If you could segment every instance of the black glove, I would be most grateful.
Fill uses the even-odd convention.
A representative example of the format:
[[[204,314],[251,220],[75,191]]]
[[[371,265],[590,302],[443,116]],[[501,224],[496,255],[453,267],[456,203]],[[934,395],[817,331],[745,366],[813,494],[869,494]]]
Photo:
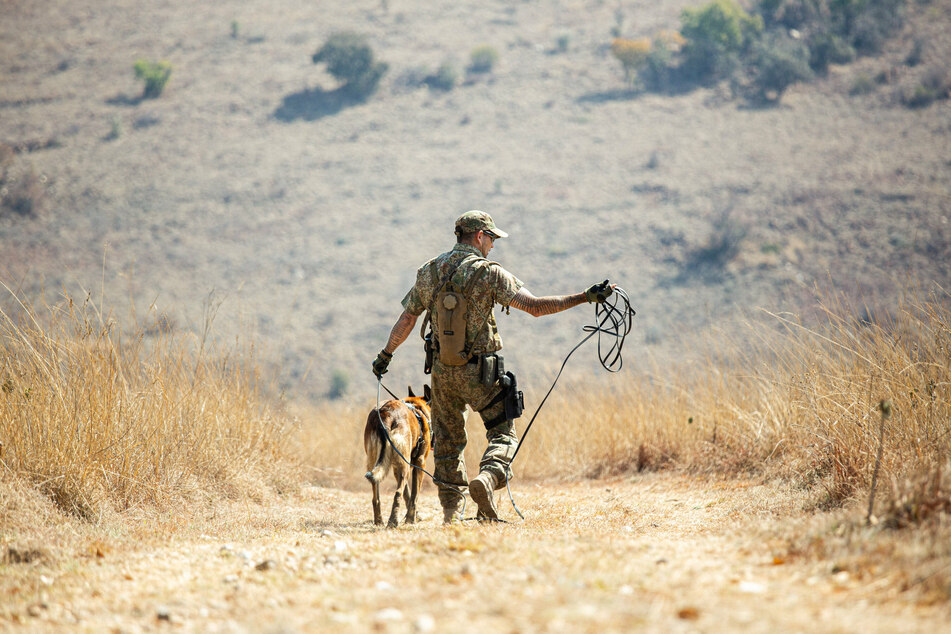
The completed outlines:
[[[392,358],[392,354],[386,352],[382,349],[372,364],[372,370],[375,376],[379,379],[387,372],[388,365]]]
[[[613,288],[610,284],[608,279],[602,283],[593,285],[584,292],[585,297],[588,303],[603,303],[613,292]]]

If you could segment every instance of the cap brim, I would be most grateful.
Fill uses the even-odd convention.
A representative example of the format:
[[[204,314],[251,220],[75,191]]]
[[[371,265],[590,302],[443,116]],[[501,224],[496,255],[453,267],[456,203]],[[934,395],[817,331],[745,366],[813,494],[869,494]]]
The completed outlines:
[[[497,227],[494,228],[490,230],[493,235],[495,235],[500,238],[505,238],[509,237],[509,234],[501,230]]]

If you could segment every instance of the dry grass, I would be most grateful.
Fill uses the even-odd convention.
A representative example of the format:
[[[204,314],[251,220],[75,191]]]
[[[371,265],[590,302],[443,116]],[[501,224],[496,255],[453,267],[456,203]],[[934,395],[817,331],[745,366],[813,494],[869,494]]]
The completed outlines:
[[[867,500],[879,448],[882,452],[875,513],[890,515],[905,481],[929,480],[931,487],[919,488],[918,499],[930,492],[940,510],[941,472],[951,454],[951,312],[946,292],[939,290],[925,300],[913,296],[896,306],[890,315],[876,315],[836,300],[824,304],[819,326],[808,326],[790,315],[764,314],[742,342],[721,339],[707,354],[708,361],[610,381],[609,387],[561,382],[534,424],[515,466],[516,475],[531,479],[597,477],[676,467],[696,473],[729,475],[759,473],[786,478],[816,492],[814,507],[835,509],[851,500]],[[353,406],[337,409],[337,415],[301,414],[306,432],[299,444],[301,459],[314,458],[333,484],[362,487],[358,477],[363,459],[359,444],[340,449],[340,417],[345,418],[352,437],[365,412]],[[485,444],[477,418],[471,425],[466,460],[471,473]],[[524,430],[542,392],[528,394],[527,412],[520,423]],[[891,416],[883,422],[881,404],[888,403]],[[883,443],[879,444],[880,423],[884,422]]]
[[[423,524],[412,529],[417,546],[398,537],[373,536],[358,439],[366,408],[352,405],[317,411],[272,411],[258,388],[253,355],[223,355],[206,349],[201,338],[174,334],[167,329],[134,328],[131,336],[89,302],[22,309],[22,318],[2,315],[0,542],[7,576],[0,590],[18,597],[0,618],[46,618],[67,623],[89,578],[121,586],[145,598],[152,583],[167,585],[181,563],[201,569],[202,583],[182,590],[193,608],[216,579],[247,579],[260,606],[269,599],[261,572],[277,565],[289,590],[336,571],[336,547],[306,570],[283,555],[291,542],[315,549],[337,530],[360,543],[360,565],[369,570],[392,559],[394,551],[453,568],[462,554],[488,567],[508,552],[515,570],[525,553],[507,541],[535,543],[531,561],[578,561],[560,573],[585,584],[630,590],[633,568],[618,573],[601,545],[573,554],[578,530],[616,546],[618,533],[692,554],[699,539],[708,549],[661,574],[667,592],[677,592],[697,570],[721,570],[710,561],[725,556],[732,572],[709,582],[756,592],[767,586],[749,580],[746,566],[769,578],[769,591],[783,597],[807,578],[819,603],[835,592],[865,592],[880,598],[904,596],[941,609],[951,596],[948,469],[951,314],[944,293],[898,305],[891,319],[854,319],[845,305],[827,305],[825,325],[809,328],[787,316],[773,315],[752,330],[760,339],[742,355],[726,343],[710,354],[708,364],[615,381],[609,390],[573,385],[557,390],[529,435],[516,468],[515,497],[528,513],[525,522],[506,528],[506,541],[491,530],[457,529],[446,537],[437,527],[438,508],[429,482],[423,487]],[[864,504],[878,455],[878,430],[885,421],[878,501],[872,526],[865,522]],[[212,540],[269,545],[235,577],[228,555],[235,550]],[[706,604],[699,594],[673,612],[677,617]],[[484,443],[473,437],[466,457],[472,470]],[[359,614],[378,609],[370,599],[347,603]],[[680,470],[683,476],[635,476],[635,471]],[[126,608],[98,601],[103,618]],[[365,572],[356,569],[345,584],[366,585]],[[605,599],[615,619],[626,612],[612,599]],[[635,545],[643,560],[665,562],[668,555],[646,555]],[[888,401],[892,415],[883,420],[879,405]],[[239,617],[253,623],[256,611],[238,611]],[[283,618],[304,618],[306,611],[287,611]],[[158,558],[144,555],[157,548],[166,554]],[[195,607],[195,623],[208,618]],[[551,609],[542,596],[539,609]]]
[[[707,363],[632,377],[598,389],[577,385],[560,385],[537,420],[516,465],[516,474],[530,479],[594,477],[675,467],[695,472],[726,474],[761,472],[787,477],[824,492],[816,504],[830,508],[868,493],[879,448],[882,452],[879,512],[895,506],[897,482],[932,478],[916,497],[944,490],[940,472],[951,450],[949,387],[951,383],[951,314],[943,291],[923,301],[906,300],[889,317],[868,315],[836,303],[825,306],[825,324],[810,328],[787,315],[772,315],[749,331],[759,341],[724,342],[711,352]],[[127,336],[112,318],[104,318],[88,300],[80,306],[68,299],[39,313],[22,304],[22,320],[3,314],[2,389],[0,427],[5,473],[26,479],[68,511],[90,518],[103,504],[119,509],[143,503],[160,504],[205,490],[228,496],[289,478],[334,486],[361,487],[362,449],[356,439],[366,411],[361,406],[329,406],[325,409],[275,413],[259,392],[253,357],[207,351],[203,338],[141,328]],[[473,468],[484,445],[476,419],[471,426],[467,463]],[[881,403],[890,405],[891,418],[882,420]],[[292,475],[288,465],[311,465]]]
[[[136,327],[127,336],[113,318],[101,314],[89,299],[80,304],[68,299],[37,310],[20,302],[20,317],[0,313],[0,440],[3,444],[3,477],[25,480],[52,499],[63,510],[90,520],[112,509],[122,510],[142,504],[165,507],[197,495],[245,495],[264,485],[280,483],[287,426],[260,397],[252,356],[219,355],[198,338],[186,336]]]

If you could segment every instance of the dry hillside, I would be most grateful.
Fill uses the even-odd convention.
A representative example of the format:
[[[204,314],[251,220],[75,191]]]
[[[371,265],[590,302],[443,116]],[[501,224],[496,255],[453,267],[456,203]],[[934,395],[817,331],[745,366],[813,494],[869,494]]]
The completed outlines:
[[[723,325],[758,307],[809,314],[815,285],[845,290],[880,313],[910,284],[948,283],[951,252],[951,104],[945,100],[917,110],[901,106],[897,94],[929,68],[946,67],[951,42],[948,0],[910,3],[909,20],[880,56],[833,68],[828,77],[790,89],[777,108],[749,108],[719,85],[672,96],[627,91],[620,66],[608,53],[613,31],[630,38],[677,27],[680,10],[697,2],[501,1],[214,2],[107,0],[4,1],[0,7],[0,141],[16,149],[14,170],[38,175],[41,208],[30,217],[5,212],[0,219],[0,279],[29,297],[92,294],[125,316],[132,304],[141,323],[201,333],[209,316],[225,341],[252,333],[261,360],[272,363],[289,395],[326,397],[333,377],[359,399],[370,398],[369,362],[382,345],[418,264],[450,245],[452,220],[464,209],[486,208],[511,235],[492,254],[537,293],[572,292],[607,276],[629,290],[639,314],[636,345],[630,345],[629,366],[678,350],[683,334]],[[341,108],[312,97],[334,88],[334,80],[310,60],[327,36],[342,29],[364,33],[389,69],[377,94],[364,104]],[[528,379],[558,362],[592,316],[581,310],[537,323],[520,314],[501,319],[510,361]],[[410,80],[448,60],[461,72],[478,45],[495,47],[500,59],[494,71],[438,93]],[[161,97],[144,101],[131,65],[139,58],[170,61],[173,75]],[[394,386],[420,381],[421,352],[415,343],[400,351],[389,380]],[[696,254],[722,235],[744,236],[727,262],[709,267]],[[859,76],[882,77],[870,94],[849,95]],[[912,68],[904,60],[919,40],[923,62]],[[595,365],[590,352],[577,365]]]

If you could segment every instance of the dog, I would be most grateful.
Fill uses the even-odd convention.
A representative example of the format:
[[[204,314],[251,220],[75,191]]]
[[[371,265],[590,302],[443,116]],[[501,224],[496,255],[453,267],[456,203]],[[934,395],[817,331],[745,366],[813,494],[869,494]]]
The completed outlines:
[[[431,416],[430,406],[432,395],[430,387],[425,384],[423,397],[416,396],[410,386],[408,390],[409,397],[401,400],[392,399],[373,409],[368,416],[364,433],[364,446],[367,457],[367,470],[365,477],[372,485],[372,503],[375,525],[383,525],[379,487],[381,482],[391,469],[397,481],[397,487],[388,524],[391,529],[399,525],[398,516],[402,497],[406,505],[404,523],[411,524],[416,522],[416,500],[422,481],[424,465],[432,447]],[[413,468],[397,455],[394,446],[401,454],[417,468]]]

